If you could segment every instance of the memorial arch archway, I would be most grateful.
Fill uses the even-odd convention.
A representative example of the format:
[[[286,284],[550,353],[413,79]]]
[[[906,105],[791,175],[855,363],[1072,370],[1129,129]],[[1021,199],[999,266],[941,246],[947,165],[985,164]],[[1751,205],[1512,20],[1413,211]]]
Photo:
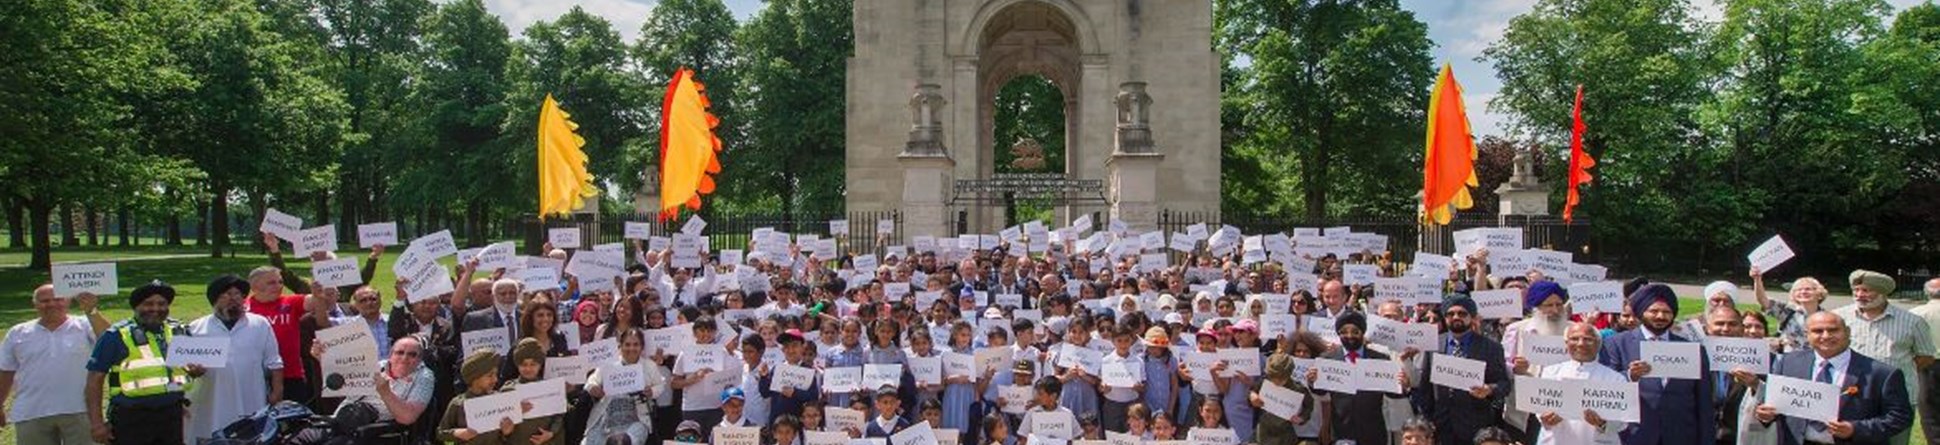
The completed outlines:
[[[1080,179],[1086,174],[1081,167],[1087,162],[1079,124],[1084,102],[1079,100],[1079,92],[1083,91],[1083,35],[1074,9],[1068,11],[1051,2],[1028,0],[988,3],[985,13],[974,22],[975,38],[963,40],[974,45],[976,76],[976,150],[984,151],[974,166],[976,177],[991,178],[999,171],[997,151],[1010,150],[1015,141],[1013,135],[995,135],[998,93],[1010,82],[1026,76],[1041,76],[1057,88],[1063,102],[1063,152],[1061,165],[1048,165],[1045,172],[1062,174],[1066,179]],[[960,208],[968,214],[969,232],[987,232],[1006,224],[1006,206],[986,203]],[[1068,218],[1071,212],[1086,212],[1085,206],[1054,202],[1059,218]]]

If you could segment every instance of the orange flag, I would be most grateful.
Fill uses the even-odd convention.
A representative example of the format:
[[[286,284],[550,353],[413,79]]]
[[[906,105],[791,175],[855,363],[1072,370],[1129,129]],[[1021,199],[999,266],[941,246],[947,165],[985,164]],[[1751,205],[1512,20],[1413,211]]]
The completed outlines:
[[[1583,87],[1579,84],[1572,113],[1573,117],[1573,126],[1572,130],[1570,167],[1567,196],[1563,214],[1566,223],[1573,222],[1573,209],[1580,203],[1579,186],[1590,183],[1593,178],[1587,171],[1597,163],[1587,152],[1584,146],[1583,139],[1587,128],[1582,115]]]
[[[1450,66],[1445,63],[1441,70],[1429,105],[1424,172],[1422,220],[1424,224],[1446,224],[1452,217],[1455,209],[1469,209],[1473,205],[1469,187],[1479,186],[1473,167],[1477,152],[1461,96],[1460,86],[1455,80]]]
[[[549,215],[569,213],[583,206],[586,198],[597,195],[597,191],[591,184],[591,176],[587,171],[587,157],[581,148],[585,143],[584,139],[575,133],[577,125],[570,121],[570,116],[558,106],[549,93],[543,101],[538,124],[537,153],[539,192],[539,214],[542,219]]]
[[[721,169],[717,153],[721,148],[721,142],[713,131],[720,121],[707,111],[711,104],[704,94],[704,86],[693,78],[695,72],[684,67],[676,72],[669,86],[663,102],[661,154],[661,205],[660,220],[667,221],[676,217],[682,204],[690,210],[701,209],[701,195],[713,193],[715,186],[710,174],[719,173]]]

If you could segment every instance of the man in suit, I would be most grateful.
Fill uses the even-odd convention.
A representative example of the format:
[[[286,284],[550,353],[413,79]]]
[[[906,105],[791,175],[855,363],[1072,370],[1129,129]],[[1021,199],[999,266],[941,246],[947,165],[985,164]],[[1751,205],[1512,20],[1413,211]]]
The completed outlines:
[[[1806,326],[1809,351],[1796,351],[1782,356],[1776,370],[1779,375],[1830,383],[1835,381],[1840,393],[1838,420],[1822,421],[1778,415],[1775,407],[1769,404],[1757,406],[1755,414],[1760,423],[1770,425],[1782,418],[1784,425],[1779,430],[1779,445],[1834,444],[1847,445],[1886,444],[1912,425],[1913,411],[1904,374],[1897,368],[1850,350],[1850,333],[1843,319],[1830,312],[1819,312],[1808,317]]]
[[[1641,421],[1626,428],[1620,435],[1625,445],[1695,445],[1715,442],[1716,414],[1713,408],[1711,376],[1705,358],[1699,357],[1701,367],[1698,379],[1676,379],[1660,377],[1644,377],[1651,372],[1651,365],[1641,360],[1641,344],[1645,342],[1690,342],[1685,338],[1671,332],[1677,310],[1677,297],[1669,286],[1653,283],[1641,287],[1630,296],[1628,303],[1631,310],[1641,321],[1639,328],[1616,334],[1606,340],[1599,354],[1599,362],[1610,368],[1625,371],[1629,379],[1638,383],[1642,412]]]
[[[1732,445],[1737,443],[1741,406],[1748,388],[1742,381],[1747,380],[1734,378],[1734,369],[1713,369],[1710,374],[1711,382],[1711,395],[1716,413],[1717,427],[1715,434],[1715,443],[1722,445]],[[1714,305],[1709,307],[1702,319],[1706,334],[1712,338],[1733,338],[1744,337],[1742,315],[1734,308],[1728,305],[1720,306]]]
[[[1403,394],[1384,394],[1373,391],[1358,391],[1352,394],[1322,392],[1332,400],[1333,414],[1331,420],[1332,440],[1351,440],[1358,444],[1388,444],[1391,438],[1385,424],[1383,412],[1383,398],[1403,399],[1407,397],[1408,376],[1405,367],[1399,376],[1403,387]],[[1327,353],[1322,358],[1355,364],[1365,360],[1392,360],[1387,355],[1365,348],[1366,319],[1358,312],[1348,311],[1336,320],[1335,330],[1340,338],[1341,347]]]
[[[499,352],[503,355],[509,352],[510,344],[520,339],[517,320],[518,302],[521,293],[519,281],[508,278],[495,281],[491,287],[494,305],[472,310],[466,313],[460,323],[461,349],[463,334],[490,329],[505,329],[508,344],[498,346],[506,349]],[[516,369],[510,360],[501,360],[500,373],[501,380],[508,381],[515,376]],[[472,351],[462,351],[459,355],[465,355]]]
[[[1435,423],[1438,443],[1444,445],[1470,444],[1480,429],[1493,425],[1501,416],[1500,406],[1495,402],[1510,393],[1510,378],[1505,365],[1503,348],[1500,344],[1475,332],[1474,324],[1477,320],[1476,302],[1466,297],[1459,297],[1443,305],[1442,315],[1446,332],[1441,337],[1441,350],[1427,353],[1422,369],[1432,371],[1436,359],[1442,355],[1481,361],[1485,364],[1484,385],[1461,390],[1435,385],[1422,391],[1425,413]]]

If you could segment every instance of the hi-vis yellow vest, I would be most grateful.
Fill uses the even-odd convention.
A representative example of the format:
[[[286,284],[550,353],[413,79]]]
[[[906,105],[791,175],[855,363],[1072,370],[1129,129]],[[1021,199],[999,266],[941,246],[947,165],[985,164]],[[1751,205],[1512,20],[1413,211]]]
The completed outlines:
[[[166,366],[165,351],[161,345],[171,341],[176,326],[169,326],[163,329],[161,342],[150,340],[144,345],[137,345],[132,334],[140,327],[125,324],[119,331],[120,338],[128,352],[127,356],[110,370],[117,378],[119,384],[109,389],[111,395],[130,397],[144,397],[184,391],[187,385],[187,372]]]

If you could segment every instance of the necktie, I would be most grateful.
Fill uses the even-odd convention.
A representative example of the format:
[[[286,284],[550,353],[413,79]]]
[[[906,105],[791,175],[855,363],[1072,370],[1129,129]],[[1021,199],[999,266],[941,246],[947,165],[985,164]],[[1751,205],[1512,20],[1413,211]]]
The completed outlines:
[[[502,312],[501,317],[508,331],[510,340],[511,338],[514,343],[519,339],[516,318],[509,314],[503,314]]]
[[[1448,342],[1446,348],[1446,353],[1459,358],[1466,358],[1465,352],[1460,343],[1452,337]]]
[[[1820,383],[1832,383],[1832,371],[1833,365],[1829,360],[1821,364],[1819,371],[1813,380]],[[1810,428],[1814,431],[1825,431],[1825,424],[1822,422],[1815,421],[1810,423]]]
[[[1357,351],[1348,351],[1347,354],[1348,361],[1351,363],[1357,363],[1359,356],[1360,356]]]

